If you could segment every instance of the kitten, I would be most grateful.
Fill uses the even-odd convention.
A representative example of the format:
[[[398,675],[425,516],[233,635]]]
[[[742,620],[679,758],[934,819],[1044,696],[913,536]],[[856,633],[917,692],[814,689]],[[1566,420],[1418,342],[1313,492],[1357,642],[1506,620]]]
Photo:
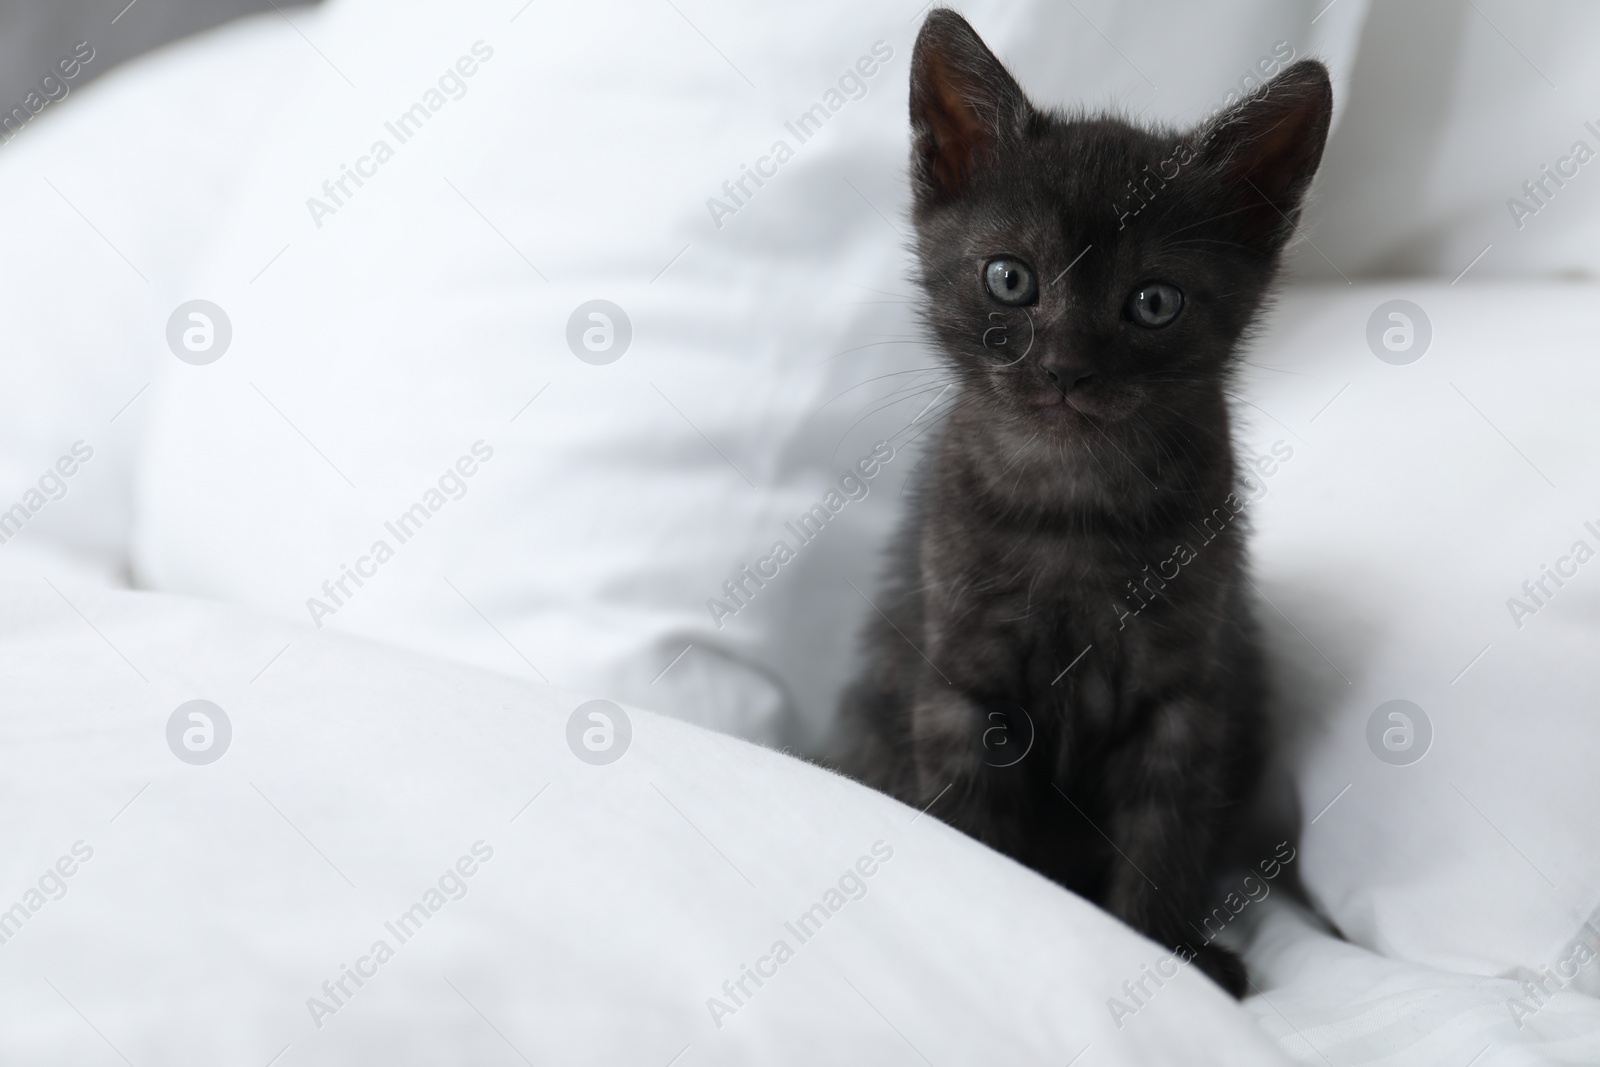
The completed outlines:
[[[1091,899],[1144,934],[1182,951],[1237,997],[1248,983],[1242,961],[1202,933],[1217,857],[1260,770],[1263,684],[1245,574],[1245,533],[1225,391],[1242,341],[1259,314],[1323,150],[1333,101],[1324,66],[1301,60],[1234,108],[1194,131],[1145,130],[1111,117],[1081,118],[1037,109],[960,15],[935,9],[916,40],[911,76],[913,210],[927,325],[962,392],[923,468],[914,505],[865,639],[867,667],[843,699],[836,763],[848,773],[942,819]]]

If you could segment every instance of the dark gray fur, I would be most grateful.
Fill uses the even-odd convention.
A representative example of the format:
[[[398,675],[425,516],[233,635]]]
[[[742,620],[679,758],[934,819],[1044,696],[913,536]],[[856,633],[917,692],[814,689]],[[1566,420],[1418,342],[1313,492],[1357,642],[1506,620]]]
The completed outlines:
[[[912,63],[914,217],[926,324],[961,392],[922,467],[908,518],[864,640],[864,669],[843,700],[836,763],[857,778],[932,814],[1089,898],[1148,936],[1193,955],[1203,970],[1237,996],[1247,984],[1242,961],[1200,932],[1218,857],[1261,770],[1263,681],[1246,576],[1245,534],[1226,392],[1240,346],[1260,313],[1321,154],[1333,103],[1325,68],[1299,61],[1242,103],[1195,131],[1147,130],[1110,117],[1073,117],[1037,109],[963,19],[942,8],[928,15]],[[1032,265],[1041,295],[1034,307],[1005,307],[984,288],[983,264],[1005,254]],[[1177,285],[1185,299],[1177,319],[1159,330],[1138,326],[1124,310],[1130,291],[1155,280]],[[1193,559],[1174,567],[1176,545],[1187,546]]]

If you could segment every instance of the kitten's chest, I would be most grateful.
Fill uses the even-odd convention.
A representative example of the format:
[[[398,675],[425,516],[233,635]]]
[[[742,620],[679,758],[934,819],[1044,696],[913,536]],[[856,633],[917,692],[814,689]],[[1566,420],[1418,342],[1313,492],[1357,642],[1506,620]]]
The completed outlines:
[[[925,574],[930,641],[947,655],[981,663],[977,670],[1024,705],[1052,715],[1070,715],[1078,728],[1112,731],[1145,690],[1157,687],[1176,673],[1195,668],[1197,651],[1206,644],[1204,620],[1216,616],[1210,605],[1212,583],[1195,570],[1181,581],[1160,578],[1161,555],[1153,546],[1070,532],[1054,533],[1031,531],[1023,536],[968,539],[927,556]]]
[[[1114,547],[1089,537],[1060,534],[1007,535],[990,533],[983,537],[953,539],[925,554],[924,574],[931,618],[958,621],[975,631],[1011,633],[1022,643],[1056,633],[1065,638],[1093,635],[1115,620],[1114,602],[1117,589],[1125,584],[1129,565]]]

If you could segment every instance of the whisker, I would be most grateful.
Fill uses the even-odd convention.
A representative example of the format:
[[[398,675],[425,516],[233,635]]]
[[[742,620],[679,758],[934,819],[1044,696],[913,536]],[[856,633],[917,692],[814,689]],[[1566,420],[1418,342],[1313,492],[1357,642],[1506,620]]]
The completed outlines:
[[[935,386],[930,385],[907,395],[883,404],[871,409],[854,422],[845,430],[830,456],[830,464],[837,463],[839,450],[852,431],[874,415],[914,397],[933,390]]]
[[[854,390],[877,381],[892,377],[913,374],[935,373],[947,369],[941,366],[932,366],[922,368],[894,371],[871,377],[849,387],[818,407],[813,414],[816,414]]]
[[[846,355],[874,347],[897,344],[908,344],[925,345],[926,341],[919,338],[913,339],[894,339],[872,342],[834,354],[821,360],[815,361],[814,365],[820,365]]]

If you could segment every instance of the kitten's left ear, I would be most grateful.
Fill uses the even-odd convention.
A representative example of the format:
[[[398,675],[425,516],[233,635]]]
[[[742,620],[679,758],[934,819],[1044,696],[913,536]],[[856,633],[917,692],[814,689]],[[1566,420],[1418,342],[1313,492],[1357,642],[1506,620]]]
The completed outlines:
[[[913,138],[912,168],[919,201],[932,202],[958,197],[968,188],[976,168],[992,160],[1006,141],[1021,134],[1032,109],[1020,87],[963,17],[946,8],[935,8],[927,17],[915,43],[910,73],[910,114]]]
[[[1321,160],[1331,120],[1333,104],[1331,84],[1326,66],[1314,60],[1303,60],[1290,67],[1212,123],[1203,133],[1202,157],[1241,208],[1240,220],[1252,235],[1276,244],[1286,240]]]

